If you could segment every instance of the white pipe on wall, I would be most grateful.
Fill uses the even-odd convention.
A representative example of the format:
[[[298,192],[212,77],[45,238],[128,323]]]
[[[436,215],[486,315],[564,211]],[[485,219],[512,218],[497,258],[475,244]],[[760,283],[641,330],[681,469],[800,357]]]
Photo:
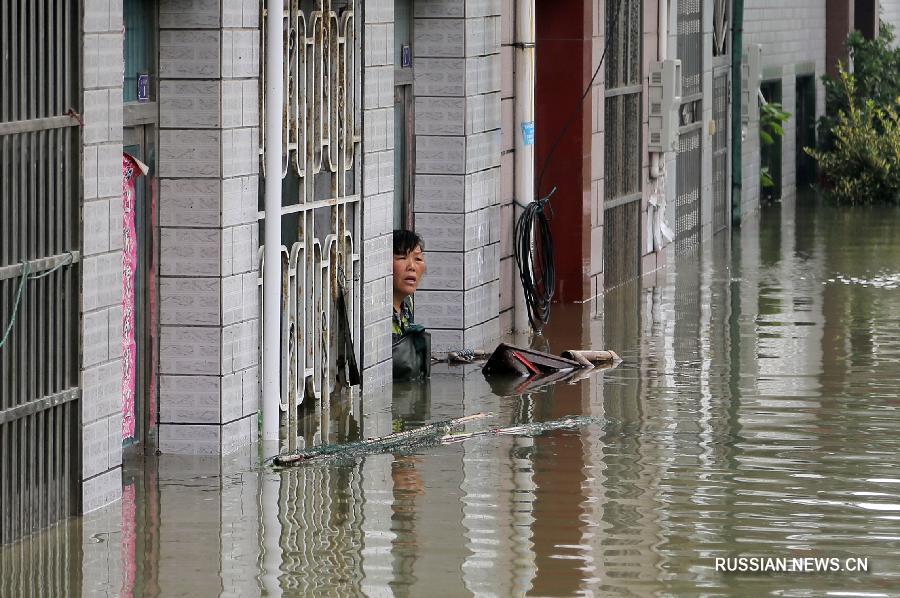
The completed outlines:
[[[518,0],[515,5],[516,14],[515,19],[515,95],[514,104],[515,114],[514,129],[515,169],[514,190],[516,203],[526,205],[534,200],[535,187],[534,172],[534,117],[535,93],[535,0]],[[521,332],[529,330],[529,325],[524,294],[516,269],[514,269],[514,331]],[[514,217],[518,218],[521,213],[521,208],[514,206]]]
[[[265,112],[266,116],[265,139],[265,202],[263,286],[264,306],[262,403],[263,427],[263,442],[276,441],[276,451],[279,432],[280,398],[281,338],[281,254],[282,132],[283,106],[283,0],[266,0],[266,60],[265,69],[266,93]]]

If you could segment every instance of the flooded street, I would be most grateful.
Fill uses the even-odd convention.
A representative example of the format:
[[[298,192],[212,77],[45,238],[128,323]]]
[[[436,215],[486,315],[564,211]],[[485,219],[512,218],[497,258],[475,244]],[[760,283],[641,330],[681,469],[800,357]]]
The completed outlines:
[[[747,222],[731,242],[722,234],[701,252],[637,283],[611,290],[599,304],[555,306],[547,336],[552,352],[585,347],[614,349],[624,360],[619,366],[581,379],[521,392],[487,383],[478,366],[436,366],[429,386],[396,385],[393,396],[350,398],[306,412],[300,433],[307,445],[377,436],[422,423],[488,411],[498,425],[551,420],[573,414],[602,418],[608,423],[533,437],[492,436],[395,455],[373,455],[351,463],[322,463],[278,471],[256,466],[259,457],[249,451],[223,459],[164,456],[126,467],[123,501],[0,550],[0,595],[225,596],[484,596],[669,595],[887,596],[900,594],[900,241],[900,211],[895,208],[849,209],[809,208],[788,201]],[[715,558],[742,556],[868,558],[868,573],[728,573],[715,571]]]

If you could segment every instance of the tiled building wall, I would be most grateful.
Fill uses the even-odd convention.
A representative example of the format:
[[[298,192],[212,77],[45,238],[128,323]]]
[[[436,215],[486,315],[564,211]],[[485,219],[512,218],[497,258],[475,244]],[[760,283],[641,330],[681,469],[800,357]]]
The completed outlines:
[[[160,90],[159,175],[160,268],[159,447],[163,452],[220,454],[230,452],[255,438],[259,395],[259,350],[260,328],[258,240],[259,117],[260,25],[259,3],[253,0],[162,0],[160,4],[159,61]]]
[[[122,57],[122,3],[111,3],[106,0],[85,0],[83,7],[83,181],[82,346],[82,439],[83,508],[86,513],[121,497],[122,424],[122,335],[122,160],[123,138],[122,84],[124,68]]]
[[[415,117],[415,228],[424,236],[428,253],[428,272],[416,297],[416,319],[431,331],[433,350],[440,351],[462,346],[480,348],[498,335],[500,303],[500,249],[501,69],[500,41],[501,35],[500,0],[424,0],[414,3]]]
[[[826,45],[826,3],[821,0],[791,0],[787,1],[759,0],[746,0],[744,20],[744,37],[745,49],[752,44],[762,44],[763,80],[780,79],[782,83],[782,106],[793,114],[796,110],[796,76],[814,74],[816,82],[816,117],[824,112],[824,89],[820,80],[825,71]],[[759,144],[758,127],[754,126],[745,137],[742,150],[743,162],[742,209],[745,214],[758,210],[759,204]],[[782,194],[787,199],[796,192],[796,121],[792,118],[784,123],[784,136],[782,142]]]
[[[895,40],[894,45],[896,46],[900,45],[900,0],[879,0],[881,12],[881,21],[893,25],[895,29]]]
[[[393,0],[368,0],[364,3],[363,44],[363,126],[362,149],[363,170],[362,201],[363,218],[362,235],[363,308],[362,313],[363,336],[362,361],[363,389],[380,391],[391,379],[392,230],[394,177],[394,65]]]

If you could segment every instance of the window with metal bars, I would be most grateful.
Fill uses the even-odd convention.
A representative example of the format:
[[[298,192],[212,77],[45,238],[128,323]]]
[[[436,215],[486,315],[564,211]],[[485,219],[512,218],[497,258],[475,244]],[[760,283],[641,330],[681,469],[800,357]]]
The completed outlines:
[[[37,0],[6,0],[0,4],[0,545],[79,512],[80,502],[79,307],[80,291],[79,260],[80,235],[81,139],[77,116],[71,110],[80,107],[80,1],[70,0],[49,3]]]
[[[640,191],[640,171],[641,93],[642,89],[641,76],[641,2],[637,0],[621,0],[617,2],[607,2],[607,21],[611,38],[605,64],[605,101],[604,105],[605,137],[605,199],[608,201]]]
[[[730,0],[714,0],[713,15],[713,57],[726,56],[729,52],[729,36],[730,14]]]
[[[604,198],[606,214],[604,218],[604,282],[607,288],[635,277],[639,274],[640,246],[641,154],[642,55],[641,0],[615,0],[606,2],[606,21],[610,38],[605,67],[604,132]]]
[[[678,56],[682,64],[682,97],[686,98],[702,93],[702,55],[703,49],[702,26],[702,0],[678,0],[677,49]]]

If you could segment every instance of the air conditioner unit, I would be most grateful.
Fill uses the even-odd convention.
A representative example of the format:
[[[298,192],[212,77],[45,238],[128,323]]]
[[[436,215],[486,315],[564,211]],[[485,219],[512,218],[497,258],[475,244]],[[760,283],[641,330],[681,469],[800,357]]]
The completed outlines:
[[[742,93],[741,102],[742,122],[746,124],[757,123],[759,118],[759,112],[758,91],[760,86],[762,71],[762,46],[758,44],[751,44],[747,48],[742,65]]]
[[[648,126],[649,131],[648,148],[650,152],[664,153],[677,150],[678,134],[678,111],[681,98],[681,61],[677,59],[668,59],[661,62],[656,62],[651,65],[648,89],[648,101],[649,105]]]

